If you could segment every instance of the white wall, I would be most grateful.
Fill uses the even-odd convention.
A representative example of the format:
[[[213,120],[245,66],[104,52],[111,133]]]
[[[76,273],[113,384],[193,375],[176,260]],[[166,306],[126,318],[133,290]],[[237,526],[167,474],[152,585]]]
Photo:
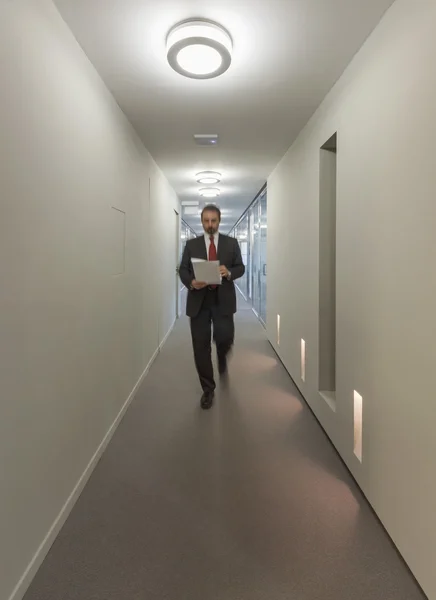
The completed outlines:
[[[13,597],[20,597],[63,519],[56,520],[175,318],[175,244],[174,211],[179,200],[153,162],[49,0],[14,0],[0,3],[0,277],[0,599],[8,599],[29,565],[30,569]],[[126,213],[125,273],[117,275],[123,262],[123,215],[112,206]],[[46,535],[50,535],[31,565]],[[156,264],[156,255],[166,259]],[[157,271],[163,269],[163,281]]]
[[[436,437],[433,432],[436,419],[435,380],[436,350],[436,227],[436,67],[436,3],[432,0],[397,0],[271,176],[268,183],[268,255],[284,257],[280,262],[270,262],[268,273],[268,334],[288,369],[364,491],[398,547],[431,600],[436,599]],[[337,230],[337,409],[334,413],[318,393],[318,243],[320,147],[338,131]],[[363,465],[353,455],[353,390],[364,396]],[[306,384],[300,380],[300,338],[307,340]],[[277,314],[281,314],[281,345],[276,347]],[[290,264],[285,280],[278,273],[285,259]]]
[[[176,304],[177,292],[168,294],[169,289],[177,290],[179,281],[176,271],[179,261],[179,242],[180,221],[175,211],[180,214],[180,208],[173,203],[173,210],[168,210],[168,204],[161,200],[171,194],[171,189],[168,182],[162,173],[155,167],[152,172],[151,184],[150,188],[152,219],[156,233],[159,237],[159,243],[153,243],[152,253],[154,269],[151,277],[157,298],[157,302],[161,309],[158,325],[160,341],[174,321],[177,309]],[[176,223],[177,225],[177,244],[173,243],[176,237]]]

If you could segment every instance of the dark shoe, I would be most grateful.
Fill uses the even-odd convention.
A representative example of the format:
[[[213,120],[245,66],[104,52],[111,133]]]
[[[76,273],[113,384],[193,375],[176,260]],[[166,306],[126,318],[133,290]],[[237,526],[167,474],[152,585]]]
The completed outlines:
[[[207,391],[209,392],[204,392],[201,399],[201,408],[206,410],[211,408],[213,404],[214,396],[214,391]]]

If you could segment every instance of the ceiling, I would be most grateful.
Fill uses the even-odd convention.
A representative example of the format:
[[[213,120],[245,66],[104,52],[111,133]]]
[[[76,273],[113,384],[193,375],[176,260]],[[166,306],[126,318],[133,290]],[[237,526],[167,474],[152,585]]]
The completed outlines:
[[[267,178],[380,19],[394,0],[245,0],[89,0],[55,0],[62,15],[82,47],[179,196],[181,201],[199,199],[195,173],[210,170],[222,172],[221,193],[218,203],[223,212],[222,231],[228,231],[264,184]],[[234,44],[232,65],[224,75],[212,80],[194,80],[185,78],[174,72],[166,62],[165,41],[169,29],[178,22],[192,16],[215,20],[230,32]],[[219,134],[217,147],[201,147],[194,144],[193,135],[198,134]],[[198,214],[183,217],[191,226],[199,230]]]

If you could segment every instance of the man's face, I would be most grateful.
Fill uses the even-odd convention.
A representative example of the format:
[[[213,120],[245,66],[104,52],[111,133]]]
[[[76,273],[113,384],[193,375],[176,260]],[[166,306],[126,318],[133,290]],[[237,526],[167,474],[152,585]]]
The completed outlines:
[[[219,225],[219,217],[217,212],[213,211],[204,211],[202,221],[204,231],[210,235],[214,235],[218,231]]]

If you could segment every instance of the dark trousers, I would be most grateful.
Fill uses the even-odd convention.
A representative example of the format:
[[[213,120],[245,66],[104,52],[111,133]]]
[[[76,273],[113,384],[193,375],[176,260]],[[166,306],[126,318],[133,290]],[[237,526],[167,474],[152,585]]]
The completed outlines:
[[[218,360],[225,359],[234,342],[234,320],[233,315],[221,315],[217,301],[217,290],[209,290],[208,288],[201,310],[197,316],[191,318],[191,332],[194,354],[195,364],[203,391],[207,392],[215,390],[215,385],[212,362],[211,348],[212,326],[213,324],[213,338],[216,344]]]

